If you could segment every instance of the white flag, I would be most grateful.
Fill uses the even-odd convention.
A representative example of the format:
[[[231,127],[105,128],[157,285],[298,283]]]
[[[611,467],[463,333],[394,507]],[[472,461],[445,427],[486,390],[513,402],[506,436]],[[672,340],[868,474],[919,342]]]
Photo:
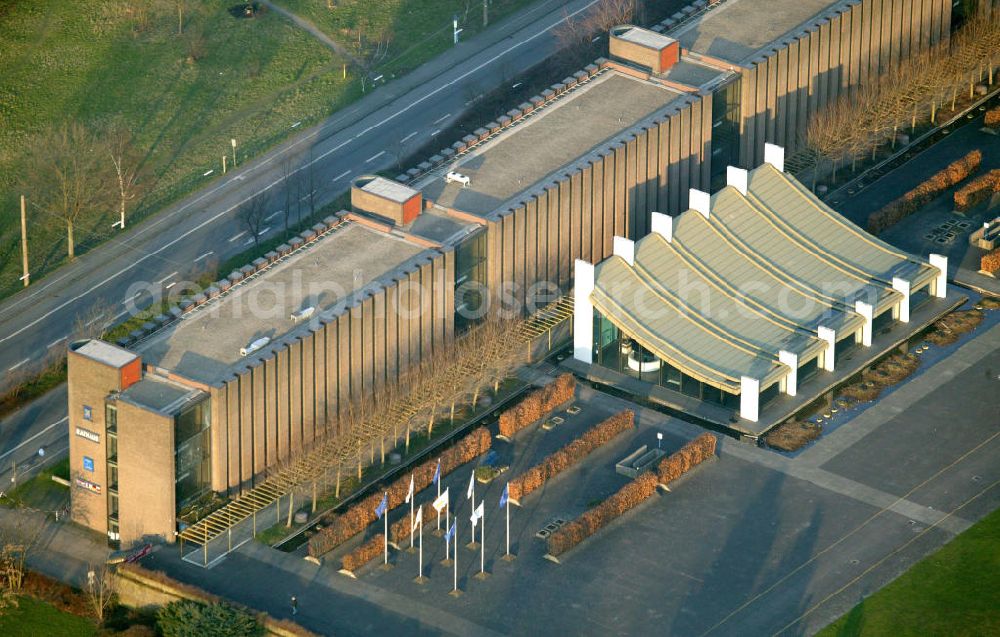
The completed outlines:
[[[478,506],[475,510],[474,510],[470,519],[472,523],[473,527],[475,527],[480,519],[484,517],[484,503],[482,500]]]
[[[423,507],[417,509],[415,517],[411,526],[411,534],[413,534],[417,528],[420,523],[421,525],[422,519],[422,515]]]
[[[467,499],[472,499],[474,492],[474,488],[475,474],[474,471],[470,477],[470,482],[467,491]]]
[[[432,505],[439,514],[448,504],[449,494],[447,487],[444,492],[433,501]]]
[[[409,504],[414,494],[414,486],[415,488],[414,480],[414,476],[415,475],[411,474],[411,480],[409,485],[409,489],[405,499],[405,503]]]

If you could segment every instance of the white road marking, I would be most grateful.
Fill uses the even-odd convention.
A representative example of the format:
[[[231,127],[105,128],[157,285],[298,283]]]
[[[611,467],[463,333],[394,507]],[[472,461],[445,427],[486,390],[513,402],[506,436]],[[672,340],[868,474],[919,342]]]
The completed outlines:
[[[227,241],[232,242],[233,242],[237,240],[248,233],[245,231],[243,231],[238,234],[232,237]]]
[[[88,321],[88,322],[84,325],[89,327],[91,325],[102,319],[104,317],[98,316],[97,316]]]
[[[441,130],[440,128],[438,129],[432,133],[431,132],[431,137],[433,137],[442,131]]]
[[[47,345],[47,348],[51,348],[67,339],[67,337],[62,337]]]
[[[67,416],[49,425],[29,438],[23,441],[13,448],[0,455],[0,461],[49,431],[53,428],[67,422],[69,416]]]
[[[434,124],[439,124],[443,122],[448,119],[451,115],[451,113],[449,113],[436,120],[435,120]]]
[[[366,160],[366,163],[370,163],[385,154],[386,152],[387,151],[383,150]]]
[[[248,246],[253,244],[254,242],[253,238],[249,238],[244,244],[244,246]]]
[[[0,343],[12,339],[82,298],[89,296],[96,290],[147,260],[157,256],[236,209],[260,194],[269,190],[283,181],[286,176],[282,176],[227,208],[206,219],[180,236],[113,273],[10,334],[0,339]],[[600,0],[593,0],[574,12],[562,15],[545,28],[519,42],[514,43],[495,55],[421,97],[409,102],[406,106],[384,118],[377,126],[382,125],[398,117],[442,92],[449,90],[455,85],[513,51],[534,41],[565,21],[573,18],[596,4]],[[175,210],[173,214],[159,216],[132,236],[133,241],[145,233],[154,231],[159,225],[174,220],[178,214],[192,207],[226,187],[233,182],[223,180]],[[311,161],[297,168],[289,174],[294,174],[322,160],[357,137],[352,138],[317,156]],[[289,144],[285,153],[310,142],[324,131],[320,128],[310,135],[305,135]],[[22,296],[20,302],[31,300],[71,273],[67,273],[37,289],[33,294]],[[261,168],[282,158],[284,154],[276,153],[260,160],[254,168]],[[15,308],[19,303],[8,305],[7,310]],[[241,174],[234,179],[243,179]]]
[[[31,358],[27,358],[15,364],[8,368],[8,371],[12,371],[16,369],[29,362]]]
[[[333,178],[332,181],[337,181],[346,176],[350,175],[351,171],[348,170]]]
[[[165,286],[166,291],[167,290],[168,290],[175,286],[176,284],[176,282],[172,282]]]
[[[158,284],[162,284],[179,273],[176,271],[166,276],[157,282]]]
[[[416,130],[405,137],[401,139],[401,143],[404,143],[416,135],[418,135],[417,134]]]
[[[265,221],[269,221],[274,218],[281,214],[282,214],[283,210],[278,210],[270,215],[263,220]]]
[[[214,251],[209,251],[194,259],[194,262],[198,262],[204,259],[213,254],[214,254]]]
[[[265,228],[261,230],[258,234],[258,236],[262,236],[271,230],[271,227],[265,227]]]

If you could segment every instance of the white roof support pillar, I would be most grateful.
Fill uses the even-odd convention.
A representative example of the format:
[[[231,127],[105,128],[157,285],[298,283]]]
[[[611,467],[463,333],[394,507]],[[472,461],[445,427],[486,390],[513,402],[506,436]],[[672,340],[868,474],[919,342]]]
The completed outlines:
[[[764,162],[773,166],[780,172],[784,172],[785,149],[783,147],[768,143],[765,143],[764,148]]]
[[[947,291],[948,257],[940,254],[931,253],[929,256],[929,264],[939,269],[939,273],[932,282],[930,291],[931,295],[937,298],[945,298]]]
[[[635,245],[633,241],[624,237],[614,236],[613,239],[613,255],[622,257],[630,266],[634,266],[635,256]]]
[[[595,287],[595,266],[578,258],[575,262],[573,335],[574,343],[574,359],[590,364],[593,362],[593,314],[594,308],[590,297]]]
[[[692,188],[689,191],[689,206],[690,208],[699,212],[707,219],[710,217],[710,209],[711,201],[709,193]]]
[[[856,301],[855,306],[855,311],[863,317],[865,321],[861,330],[861,344],[869,348],[872,345],[874,309],[871,304],[860,301]]]
[[[650,220],[651,224],[650,229],[652,233],[660,234],[668,243],[672,242],[673,232],[673,218],[669,215],[657,212],[652,212]]]
[[[740,404],[740,417],[753,422],[757,422],[759,418],[759,407],[760,381],[746,376],[742,376],[741,381]]]
[[[785,350],[780,350],[778,354],[778,360],[789,367],[789,371],[784,380],[784,392],[789,396],[796,396],[797,390],[798,355]]]
[[[820,365],[825,371],[834,372],[835,366],[836,330],[823,326],[819,326],[817,330],[819,339],[826,341],[827,345],[824,351],[821,355]]]
[[[893,289],[901,293],[902,297],[896,307],[895,313],[898,320],[903,323],[908,323],[910,320],[910,302],[911,286],[910,282],[898,277],[893,277],[892,282]]]
[[[747,170],[731,166],[727,166],[727,170],[726,174],[727,178],[727,185],[735,188],[740,191],[741,194],[745,196],[748,194],[748,172]]]

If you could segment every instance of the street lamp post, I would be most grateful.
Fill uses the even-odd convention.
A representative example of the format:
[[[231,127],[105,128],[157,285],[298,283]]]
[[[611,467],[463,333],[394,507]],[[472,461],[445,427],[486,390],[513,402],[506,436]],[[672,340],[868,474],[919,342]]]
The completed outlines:
[[[233,167],[235,168],[237,165],[237,158],[236,151],[237,143],[235,138],[231,138],[231,142],[233,157]]]

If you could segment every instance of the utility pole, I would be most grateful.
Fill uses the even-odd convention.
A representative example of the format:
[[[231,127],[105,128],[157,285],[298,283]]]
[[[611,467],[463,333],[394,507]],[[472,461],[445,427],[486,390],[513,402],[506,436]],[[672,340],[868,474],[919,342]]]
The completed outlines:
[[[456,13],[453,17],[453,43],[457,46],[459,39],[459,35],[463,29],[458,29],[458,17]]]
[[[28,251],[26,224],[26,203],[25,196],[21,194],[20,201],[21,239],[22,247],[22,254],[23,274],[22,279],[24,287],[27,287],[30,283]]]
[[[488,25],[488,0],[484,0],[482,5],[483,9],[483,26],[485,29]]]

